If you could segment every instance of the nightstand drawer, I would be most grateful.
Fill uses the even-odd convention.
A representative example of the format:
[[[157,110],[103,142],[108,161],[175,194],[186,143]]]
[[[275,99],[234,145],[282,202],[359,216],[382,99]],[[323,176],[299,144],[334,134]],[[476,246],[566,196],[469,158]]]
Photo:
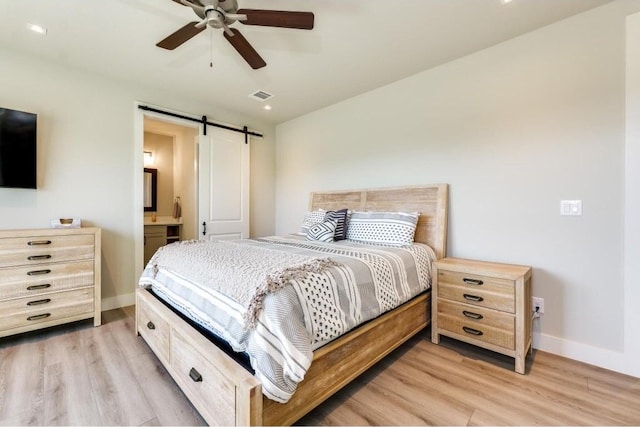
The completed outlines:
[[[494,309],[504,311],[510,313],[515,313],[515,300],[513,290],[513,286],[510,290],[501,289],[497,292],[490,287],[484,288],[481,286],[475,286],[455,285],[448,282],[439,282],[438,287],[438,297],[473,305],[476,306]]]
[[[510,331],[467,319],[440,313],[438,316],[438,326],[441,330],[446,331],[478,341],[486,342],[509,350],[513,350],[515,346],[515,335],[512,327]]]
[[[457,318],[461,322],[471,327],[480,327],[487,326],[509,332],[514,331],[515,320],[514,316],[508,313],[493,310],[445,300],[440,300],[438,306],[438,316],[447,316],[451,318]]]
[[[480,290],[493,293],[509,295],[513,296],[514,292],[514,284],[513,280],[504,279],[495,277],[472,274],[442,269],[438,271],[438,279],[440,286],[452,285],[462,287],[473,290]]]

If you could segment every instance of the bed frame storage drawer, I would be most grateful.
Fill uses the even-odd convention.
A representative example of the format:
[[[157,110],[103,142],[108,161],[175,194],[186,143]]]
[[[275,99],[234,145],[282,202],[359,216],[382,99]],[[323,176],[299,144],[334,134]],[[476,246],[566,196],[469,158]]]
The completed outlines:
[[[262,396],[260,383],[250,372],[238,364],[199,332],[194,329],[180,317],[168,308],[146,289],[139,288],[136,292],[136,332],[142,336],[195,407],[210,425],[263,425],[262,410]],[[155,329],[149,330],[146,325],[147,318],[154,323]],[[168,353],[165,357],[158,350],[159,348]],[[166,331],[159,335],[151,332]]]
[[[178,374],[175,381],[180,384],[181,388],[190,398],[192,402],[199,401],[198,407],[203,408],[203,417],[208,421],[223,426],[235,425],[235,397],[236,391],[234,386],[212,362],[198,352],[190,348],[187,340],[178,333],[174,331],[171,342],[171,366]],[[211,396],[216,396],[216,399],[211,399]]]
[[[170,360],[170,327],[168,323],[154,307],[147,304],[143,301],[139,300],[136,306],[136,321],[138,325],[138,331],[145,339],[156,355],[160,358],[163,363],[168,363]]]

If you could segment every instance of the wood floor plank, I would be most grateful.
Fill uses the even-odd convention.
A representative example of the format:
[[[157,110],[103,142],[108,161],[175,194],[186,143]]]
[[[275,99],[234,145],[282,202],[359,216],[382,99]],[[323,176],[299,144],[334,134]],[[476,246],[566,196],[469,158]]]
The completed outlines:
[[[41,423],[44,394],[44,347],[42,341],[35,340],[28,336],[23,344],[17,342],[13,345],[9,344],[0,348],[0,420],[11,419],[17,416],[25,420],[36,420]]]
[[[85,392],[91,388],[89,379],[86,375],[86,370],[81,370],[84,364],[74,365],[67,363],[56,363],[45,368],[45,389],[44,420],[46,425],[103,425],[93,394]]]
[[[108,328],[93,328],[83,347],[87,365],[87,373],[91,382],[91,390],[95,394],[102,423],[110,425],[138,425],[152,419],[155,415],[124,356],[119,350],[116,342]]]

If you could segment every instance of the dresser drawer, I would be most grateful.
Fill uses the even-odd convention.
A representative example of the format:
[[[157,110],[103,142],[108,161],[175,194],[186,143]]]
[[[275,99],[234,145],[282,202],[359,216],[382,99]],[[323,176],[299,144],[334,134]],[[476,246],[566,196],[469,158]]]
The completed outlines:
[[[58,264],[46,264],[35,266],[5,268],[0,270],[0,300],[31,296],[94,285],[94,260],[64,263]]]
[[[136,312],[138,327],[138,331],[145,339],[156,355],[165,363],[169,363],[170,345],[170,326],[157,311],[147,304],[145,300],[140,298],[137,303],[136,308]]]
[[[21,237],[4,238],[0,239],[0,267],[6,267],[30,265],[36,265],[55,262],[89,259],[93,258],[95,253],[94,240],[94,236],[90,234],[80,234],[76,235],[52,235]]]
[[[89,318],[93,314],[94,306],[94,287],[88,287],[88,288],[52,293],[46,295],[8,300],[0,302],[0,330],[7,330],[25,326],[42,322],[49,322],[53,320],[87,313]]]
[[[212,363],[192,346],[174,328],[172,332],[171,349],[171,365],[177,374],[175,378],[187,396],[193,401],[195,406],[208,413],[202,415],[206,420],[214,420],[217,425],[235,425],[235,387]],[[215,399],[211,399],[212,394],[218,397]]]
[[[515,305],[514,286],[513,281],[502,279],[442,270],[438,270],[438,297],[483,307],[504,311],[511,313],[515,313]]]

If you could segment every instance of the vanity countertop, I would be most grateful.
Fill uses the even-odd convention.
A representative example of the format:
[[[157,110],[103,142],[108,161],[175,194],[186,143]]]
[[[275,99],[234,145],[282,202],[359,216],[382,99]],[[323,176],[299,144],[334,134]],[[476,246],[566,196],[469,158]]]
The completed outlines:
[[[178,225],[183,223],[182,217],[176,219],[171,216],[158,216],[155,222],[153,222],[150,216],[144,216],[144,225]]]

